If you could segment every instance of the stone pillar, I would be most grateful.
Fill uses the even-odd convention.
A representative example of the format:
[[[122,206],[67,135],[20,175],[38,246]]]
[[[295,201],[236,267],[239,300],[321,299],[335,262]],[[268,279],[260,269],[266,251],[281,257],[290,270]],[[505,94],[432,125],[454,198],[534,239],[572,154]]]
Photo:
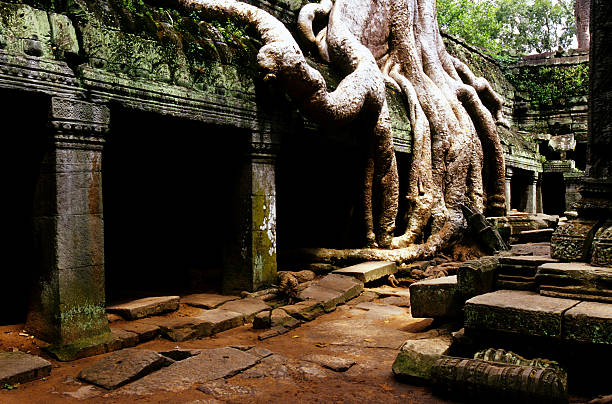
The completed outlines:
[[[233,293],[241,291],[253,291],[275,282],[277,269],[276,254],[276,195],[275,182],[276,146],[270,143],[252,142],[245,157],[240,176],[237,211],[235,217],[233,236],[225,258],[223,282],[223,293]]]
[[[537,187],[538,175],[537,171],[533,171],[529,180],[527,187],[526,204],[525,211],[528,213],[536,213],[537,209]]]
[[[505,181],[505,198],[506,210],[506,214],[510,214],[509,213],[511,209],[511,182],[513,174],[513,169],[510,167],[506,166]]]
[[[543,213],[543,209],[542,190],[542,176],[538,176],[538,178],[536,184],[536,213]]]
[[[30,332],[62,349],[72,346],[98,345],[111,337],[105,310],[104,245],[101,173],[102,147],[109,122],[109,111],[105,106],[64,98],[53,98],[51,104],[51,138],[42,163],[35,193],[33,216],[39,272],[33,291],[26,326]]]

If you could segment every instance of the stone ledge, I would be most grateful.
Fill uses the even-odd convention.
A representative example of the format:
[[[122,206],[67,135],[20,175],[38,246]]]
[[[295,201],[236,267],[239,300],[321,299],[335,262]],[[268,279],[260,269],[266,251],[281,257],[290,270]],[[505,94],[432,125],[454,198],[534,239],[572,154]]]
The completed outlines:
[[[371,262],[366,262],[333,271],[334,274],[346,275],[354,277],[365,283],[393,274],[397,272],[397,266],[395,262],[387,261],[379,262],[381,261],[375,261]]]

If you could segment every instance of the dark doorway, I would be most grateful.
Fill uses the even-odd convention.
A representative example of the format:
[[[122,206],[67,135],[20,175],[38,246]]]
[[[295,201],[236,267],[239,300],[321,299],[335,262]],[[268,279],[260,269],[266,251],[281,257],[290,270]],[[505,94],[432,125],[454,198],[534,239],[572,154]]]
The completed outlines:
[[[566,210],[565,195],[565,185],[563,175],[562,173],[543,173],[542,178],[542,195],[543,213],[562,216]]]
[[[49,97],[3,90],[0,94],[3,99],[9,101],[3,103],[1,115],[3,143],[2,169],[0,175],[3,186],[3,196],[2,200],[3,210],[2,231],[3,235],[2,262],[0,285],[0,325],[19,323],[24,322],[27,314],[29,294],[37,271],[37,255],[34,247],[32,211],[34,202],[34,195],[48,133],[47,122],[49,107]]]
[[[232,128],[209,126],[198,122],[116,107],[111,110],[111,132],[103,153],[103,192],[105,227],[105,256],[107,301],[112,301],[158,294],[178,294],[192,292],[219,291],[221,287],[224,247],[228,236],[227,223],[233,212],[237,188],[244,136]]]
[[[522,169],[514,168],[513,167],[514,173],[511,180],[511,208],[520,212],[525,212],[526,208],[527,198],[527,188],[531,180],[531,172]]]

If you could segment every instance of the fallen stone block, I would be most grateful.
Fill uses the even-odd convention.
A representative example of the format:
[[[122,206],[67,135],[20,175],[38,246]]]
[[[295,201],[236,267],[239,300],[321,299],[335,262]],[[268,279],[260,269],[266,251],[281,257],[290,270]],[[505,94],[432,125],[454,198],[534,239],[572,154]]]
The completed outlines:
[[[464,402],[517,403],[568,403],[567,391],[558,373],[552,369],[540,369],[528,366],[513,365],[480,360],[450,357],[442,357],[436,361],[431,370],[431,382],[433,386],[434,393],[440,395]]]
[[[411,312],[413,317],[435,317],[450,318],[460,316],[463,303],[462,296],[457,286],[457,275],[416,282],[410,286],[410,292]]]
[[[136,333],[116,328],[111,328],[111,334],[113,339],[110,342],[106,343],[106,352],[110,352],[132,347],[136,346],[139,342],[139,337]]]
[[[219,306],[219,309],[222,309],[242,314],[244,317],[244,322],[251,322],[256,314],[260,312],[265,310],[269,310],[270,308],[265,302],[260,299],[256,298],[245,298],[242,299],[231,301]]]
[[[464,312],[464,323],[466,329],[475,330],[501,332],[509,334],[528,336],[535,336],[560,339],[562,335],[562,318],[564,312],[580,302],[574,300],[553,298],[540,295],[534,292],[524,291],[502,290],[474,297],[466,302]]]
[[[302,359],[309,362],[315,363],[325,368],[327,368],[336,372],[344,372],[351,368],[356,362],[346,359],[328,355],[316,354],[312,354],[304,357]]]
[[[314,284],[302,291],[298,294],[298,298],[304,300],[313,300],[321,303],[325,312],[329,312],[335,310],[336,306],[345,302],[344,296],[341,292],[323,287],[319,286],[318,284]]]
[[[364,287],[362,282],[352,277],[335,274],[329,274],[318,281],[316,284],[322,287],[337,291],[342,293],[343,303],[359,295],[363,291]]]
[[[294,318],[281,308],[271,310],[270,321],[270,326],[273,327],[279,326],[283,326],[287,328],[294,328],[299,325],[299,321]]]
[[[125,323],[117,324],[113,324],[112,328],[120,329],[137,334],[139,343],[145,342],[153,339],[157,337],[160,333],[160,329],[157,325],[144,322],[140,321],[131,321]]]
[[[262,341],[267,339],[281,335],[286,333],[290,331],[290,329],[283,326],[276,326],[258,335],[258,340]]]
[[[387,261],[374,261],[372,262],[366,262],[333,271],[334,274],[345,275],[354,277],[365,283],[382,278],[389,275],[397,273],[397,266],[395,262]]]
[[[160,334],[164,337],[173,341],[181,342],[182,341],[200,338],[212,335],[212,324],[208,321],[192,317],[182,317],[180,318],[160,318],[143,320],[145,322],[159,326]]]
[[[594,302],[582,302],[565,312],[563,336],[564,340],[592,344],[601,344],[612,345],[612,304]]]
[[[484,257],[477,260],[467,261],[461,264],[457,271],[457,285],[458,291],[466,297],[470,297],[490,292],[494,290],[495,282],[495,272],[499,264],[498,258],[494,257]]]
[[[0,352],[0,389],[5,385],[11,385],[25,383],[45,377],[49,376],[51,372],[51,363],[39,357],[21,352]]]
[[[295,318],[299,320],[310,321],[324,313],[323,305],[319,301],[315,300],[306,300],[299,302],[292,305],[283,306],[283,310],[290,315]]]
[[[523,290],[538,291],[538,285],[536,279],[537,266],[558,261],[547,256],[508,256],[499,258],[499,265],[497,270],[496,285],[496,289]]]
[[[255,315],[255,316],[253,320],[253,328],[256,329],[263,329],[270,328],[270,319],[271,311],[263,311]]]
[[[199,294],[194,294],[181,297],[180,300],[181,303],[196,307],[208,309],[214,309],[227,302],[240,299],[240,297],[207,293],[203,293]]]
[[[554,231],[551,227],[546,229],[528,230],[522,231],[516,236],[517,242],[520,243],[547,242],[550,242],[552,236]]]
[[[245,315],[242,313],[221,308],[209,310],[200,315],[195,317],[195,318],[208,324],[207,328],[211,328],[211,333],[214,334],[230,329],[238,327],[245,323]]]
[[[410,340],[406,341],[402,346],[399,353],[392,366],[393,375],[400,380],[412,383],[423,384],[427,383],[431,376],[431,371],[436,361],[449,352],[452,341],[450,336],[446,335],[428,339]]]
[[[536,280],[540,286],[540,294],[547,296],[604,302],[608,303],[612,302],[612,268],[600,267],[592,266],[585,263],[576,262],[566,263],[557,262],[544,264],[537,269]]]
[[[178,310],[179,306],[179,296],[165,296],[163,297],[149,297],[107,307],[107,312],[117,314],[128,320],[133,320],[174,311]]]
[[[84,369],[79,373],[78,378],[89,383],[111,390],[133,381],[172,363],[169,359],[153,351],[140,349],[133,349],[129,348],[118,351],[112,353],[90,366]]]

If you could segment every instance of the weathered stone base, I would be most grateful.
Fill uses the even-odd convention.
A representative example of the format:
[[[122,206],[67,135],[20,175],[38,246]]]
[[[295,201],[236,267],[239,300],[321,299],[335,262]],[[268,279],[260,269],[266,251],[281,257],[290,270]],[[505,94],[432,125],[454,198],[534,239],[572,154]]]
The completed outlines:
[[[597,224],[597,220],[590,220],[578,219],[567,223],[559,225],[552,236],[551,241],[551,257],[565,261],[587,261],[589,257],[589,252]]]
[[[593,242],[593,251],[591,261],[592,265],[612,267],[612,221],[607,221],[595,234]]]
[[[109,352],[109,347],[113,347],[115,344],[117,339],[110,333],[108,333],[89,338],[85,338],[68,345],[52,345],[46,348],[46,351],[56,358],[61,361],[70,361],[82,358],[101,354]]]
[[[544,264],[538,268],[536,279],[540,287],[540,294],[546,296],[561,297],[592,301],[607,302],[612,302],[612,268],[598,267],[576,262],[577,263],[552,263]]]
[[[410,292],[411,312],[413,317],[439,317],[443,318],[456,317],[460,316],[463,302],[462,296],[457,286],[457,275],[428,280],[417,282],[410,286]]]
[[[39,379],[50,375],[51,371],[51,363],[39,357],[21,352],[0,352],[0,389],[7,385],[11,385],[24,383]]]

